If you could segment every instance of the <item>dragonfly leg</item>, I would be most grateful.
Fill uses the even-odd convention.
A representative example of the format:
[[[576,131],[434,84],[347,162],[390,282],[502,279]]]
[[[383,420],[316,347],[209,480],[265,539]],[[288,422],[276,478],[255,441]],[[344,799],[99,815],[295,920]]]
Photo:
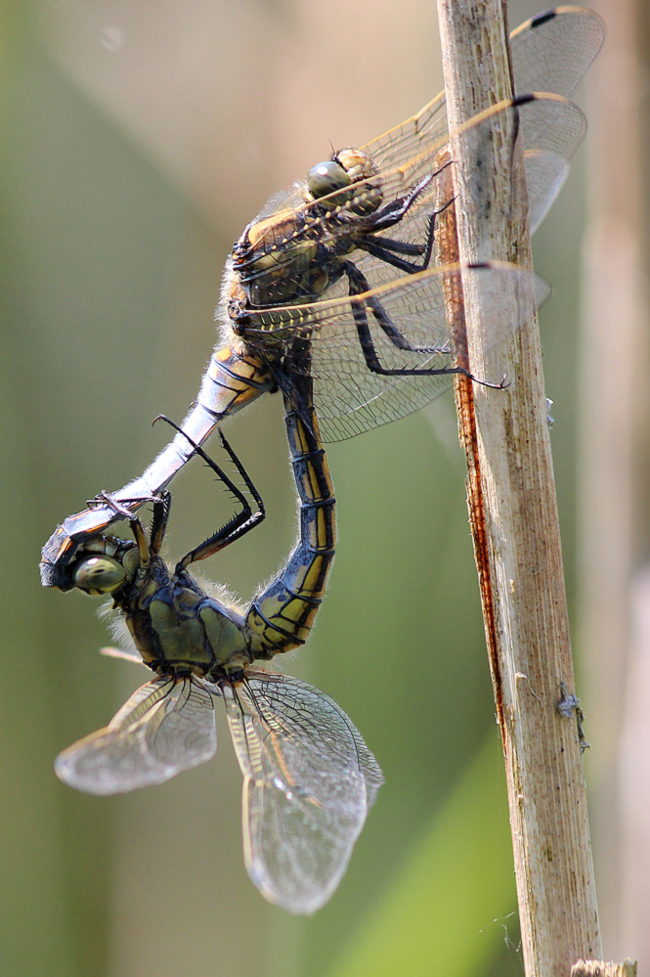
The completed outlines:
[[[408,274],[413,274],[428,269],[433,246],[435,227],[435,214],[432,214],[429,219],[426,239],[424,244],[414,244],[381,237],[365,238],[359,242],[359,247],[370,254]],[[421,263],[406,260],[398,254],[422,256]]]
[[[429,265],[433,247],[436,222],[436,218],[448,208],[454,200],[453,196],[429,216],[426,240],[423,244],[415,244],[378,236],[373,233],[372,237],[362,236],[357,241],[358,247],[391,265],[409,274],[425,271]],[[411,262],[402,259],[397,255],[408,255],[419,256],[423,259],[421,263]]]
[[[422,368],[401,367],[397,368],[386,368],[380,362],[373,342],[364,305],[352,301],[352,310],[362,351],[368,368],[371,372],[385,376],[426,376],[463,375],[482,386],[492,389],[505,389],[510,385],[505,373],[499,382],[492,382],[475,376],[463,366],[453,366]],[[438,346],[422,347],[411,344],[396,328],[377,299],[371,298],[365,301],[371,309],[374,317],[386,335],[397,348],[421,354],[449,353],[451,349]]]
[[[163,542],[169,515],[171,496],[168,491],[162,491],[159,496],[154,496],[147,500],[153,502],[153,514],[150,537],[150,541],[148,544],[141,520],[128,507],[112,498],[108,493],[100,492],[95,500],[107,504],[117,516],[128,521],[138,548],[142,565],[148,564],[151,557],[157,555]]]
[[[377,210],[370,219],[364,228],[365,234],[384,230],[399,223],[406,215],[413,205],[437,176],[451,164],[451,159],[438,169],[429,174],[420,181],[405,195],[389,202]],[[441,208],[433,213],[433,217],[449,206],[449,201]]]
[[[439,346],[418,346],[411,343],[399,330],[392,321],[377,298],[369,296],[363,302],[355,301],[354,296],[370,291],[366,278],[353,263],[349,261],[344,264],[349,283],[352,310],[363,355],[369,370],[380,375],[441,375],[467,372],[462,367],[387,368],[382,365],[377,355],[370,331],[366,309],[370,308],[374,318],[384,333],[396,348],[406,351],[431,355],[449,351]]]
[[[372,338],[364,305],[352,300],[352,310],[362,351],[368,368],[371,372],[385,376],[426,376],[463,375],[482,386],[492,389],[506,389],[510,384],[505,374],[499,382],[492,382],[475,376],[462,366],[455,366],[416,368],[405,367],[393,368],[385,368],[379,360]],[[386,335],[397,348],[422,354],[448,353],[451,351],[440,346],[422,347],[410,344],[394,325],[376,298],[370,298],[365,301],[371,309],[374,317]]]
[[[234,497],[241,507],[240,511],[221,528],[197,547],[190,551],[176,566],[175,573],[179,574],[191,563],[207,558],[225,547],[248,532],[265,518],[265,508],[260,495],[242,464],[224,435],[219,431],[221,442],[257,506],[257,510],[253,512],[247,497],[211,457],[176,424],[164,415],[159,415],[159,419],[164,420],[186,437],[193,449],[194,453],[201,457]]]

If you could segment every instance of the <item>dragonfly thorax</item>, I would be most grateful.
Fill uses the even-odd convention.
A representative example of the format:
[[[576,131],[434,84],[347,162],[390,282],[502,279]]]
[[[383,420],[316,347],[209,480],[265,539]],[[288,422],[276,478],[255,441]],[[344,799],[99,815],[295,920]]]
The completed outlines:
[[[369,222],[382,203],[383,196],[375,164],[368,154],[349,147],[311,168],[300,190],[304,205],[293,208],[284,205],[268,216],[259,217],[248,225],[233,249],[230,264],[230,280],[226,288],[228,315],[241,327],[234,332],[244,331],[246,323],[240,320],[248,309],[297,304],[317,300],[343,273],[341,259],[359,247],[358,237],[371,229]]]
[[[250,662],[249,643],[244,634],[240,615],[203,590],[186,571],[172,573],[162,557],[154,556],[146,567],[141,567],[133,586],[118,596],[115,602],[122,615],[139,653],[146,664],[159,674],[180,677],[194,675],[221,678],[232,670],[238,671]]]
[[[248,226],[234,248],[232,255],[232,267],[234,274],[233,287],[240,286],[245,296],[245,303],[258,307],[280,304],[288,304],[302,300],[306,296],[322,290],[317,281],[323,276],[317,260],[319,243],[304,225],[304,217],[284,210],[280,213],[253,223]]]

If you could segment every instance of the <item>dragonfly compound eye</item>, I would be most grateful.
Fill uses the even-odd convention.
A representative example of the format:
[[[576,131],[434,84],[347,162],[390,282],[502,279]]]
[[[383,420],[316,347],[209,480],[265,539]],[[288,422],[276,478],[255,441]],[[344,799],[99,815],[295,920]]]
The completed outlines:
[[[73,574],[73,582],[75,586],[89,593],[98,595],[112,592],[123,583],[126,577],[125,568],[115,559],[105,555],[91,557],[80,562]]]
[[[333,160],[327,160],[312,167],[307,175],[307,184],[313,197],[318,199],[350,186],[351,180],[343,167],[337,162]]]

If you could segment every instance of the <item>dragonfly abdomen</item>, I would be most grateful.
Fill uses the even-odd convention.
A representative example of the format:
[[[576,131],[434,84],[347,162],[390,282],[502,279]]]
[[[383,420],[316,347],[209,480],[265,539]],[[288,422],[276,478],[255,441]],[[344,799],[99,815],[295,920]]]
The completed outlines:
[[[246,623],[254,639],[253,650],[256,658],[269,658],[303,644],[306,640],[323,597],[326,581],[335,554],[335,502],[332,483],[324,451],[321,444],[317,418],[311,403],[311,380],[305,380],[304,386],[309,392],[292,402],[285,398],[286,413],[285,420],[293,468],[300,501],[300,538],[285,567],[253,602],[246,618]]]
[[[248,350],[234,348],[235,343],[215,347],[199,393],[198,403],[215,415],[217,421],[235,412],[273,386],[271,378],[263,363]]]

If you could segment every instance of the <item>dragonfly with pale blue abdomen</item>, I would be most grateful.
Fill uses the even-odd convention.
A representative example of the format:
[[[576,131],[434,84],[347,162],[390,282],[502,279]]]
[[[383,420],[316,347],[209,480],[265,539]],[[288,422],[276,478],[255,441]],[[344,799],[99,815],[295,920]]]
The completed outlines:
[[[290,395],[294,381],[291,350],[296,339],[309,345],[315,402],[324,441],[346,438],[417,410],[448,386],[458,367],[448,325],[446,297],[450,281],[480,278],[485,318],[499,343],[499,299],[504,289],[531,290],[531,271],[494,262],[474,267],[436,266],[435,229],[438,214],[452,202],[449,195],[440,199],[440,185],[453,161],[441,162],[449,141],[443,93],[408,120],[359,149],[344,149],[312,168],[305,179],[285,195],[275,197],[242,234],[228,259],[218,313],[221,333],[194,405],[181,427],[193,442],[201,444],[221,420],[266,393],[280,390]],[[568,100],[602,45],[605,28],[596,13],[568,6],[536,17],[515,31],[510,39],[517,97],[492,107],[463,127],[489,130],[497,120],[509,120],[513,141],[521,132],[533,230],[540,224],[566,176],[568,161],[586,131],[582,112]],[[65,566],[88,537],[106,529],[116,518],[114,509],[102,503],[67,518],[44,546],[41,576],[45,586],[59,586],[65,579]],[[180,432],[141,476],[111,497],[133,509],[165,487],[193,453],[188,441]]]
[[[56,759],[56,772],[65,783],[88,793],[111,794],[166,781],[178,773],[210,759],[217,749],[213,701],[224,700],[233,745],[244,777],[243,802],[244,856],[250,878],[268,900],[294,913],[313,913],[330,898],[344,873],[354,845],[383,779],[379,766],[353,723],[332,698],[308,684],[255,664],[304,644],[318,610],[334,554],[335,523],[333,490],[311,400],[311,379],[305,376],[287,401],[286,424],[294,473],[300,499],[300,538],[286,565],[245,609],[199,587],[187,567],[211,556],[253,528],[265,516],[260,497],[224,436],[221,441],[258,507],[254,512],[241,490],[197,445],[192,445],[240,503],[240,511],[224,527],[170,568],[160,555],[171,504],[167,491],[153,499],[153,518],[148,536],[136,514],[105,496],[115,518],[130,520],[132,542],[105,535],[88,538],[67,566],[63,588],[111,596],[122,634],[136,646],[133,652],[108,652],[146,664],[156,676],[133,694],[106,727],[71,746]]]

